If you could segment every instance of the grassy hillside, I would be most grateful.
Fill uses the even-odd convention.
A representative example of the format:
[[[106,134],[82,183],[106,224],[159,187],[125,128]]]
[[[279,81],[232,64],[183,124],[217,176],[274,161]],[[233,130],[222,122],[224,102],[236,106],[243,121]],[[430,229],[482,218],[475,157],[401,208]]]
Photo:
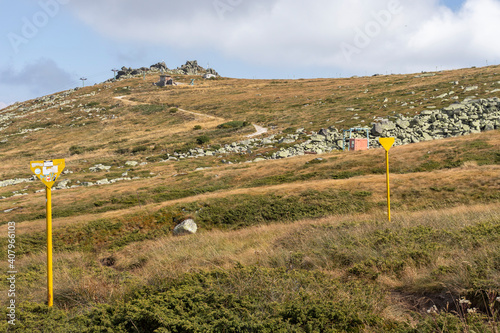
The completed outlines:
[[[392,222],[387,222],[384,151],[341,152],[248,163],[281,147],[270,145],[244,153],[170,160],[169,156],[198,147],[220,146],[243,140],[255,131],[251,123],[265,127],[277,137],[303,127],[308,132],[330,127],[369,126],[375,118],[415,114],[427,109],[440,108],[467,97],[488,98],[500,95],[500,67],[494,66],[433,73],[336,79],[294,80],[247,80],[224,78],[208,80],[187,76],[174,77],[181,85],[162,88],[151,85],[158,80],[155,75],[107,83],[28,101],[0,110],[0,180],[17,180],[0,188],[1,259],[1,277],[7,279],[7,222],[16,221],[16,327],[2,322],[0,327],[10,331],[77,332],[499,332],[500,317],[500,130],[397,147],[390,149]],[[67,172],[58,179],[67,187],[53,192],[55,307],[50,310],[45,306],[46,292],[45,195],[41,181],[30,181],[29,161],[65,158]],[[172,237],[174,226],[187,217],[194,218],[199,228],[197,235]],[[3,305],[9,301],[6,291],[0,295]]]

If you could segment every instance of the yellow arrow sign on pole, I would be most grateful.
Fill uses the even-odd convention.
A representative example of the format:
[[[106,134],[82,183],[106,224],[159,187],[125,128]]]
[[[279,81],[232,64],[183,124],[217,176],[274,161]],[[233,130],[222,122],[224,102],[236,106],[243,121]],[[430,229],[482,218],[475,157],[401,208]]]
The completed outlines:
[[[34,161],[30,162],[30,167],[32,171],[48,188],[52,187],[56,180],[64,169],[65,165],[65,159],[55,159],[57,160],[41,161]]]
[[[30,167],[32,171],[46,186],[46,208],[47,214],[46,218],[47,236],[47,286],[48,306],[53,307],[53,279],[52,256],[52,215],[51,192],[51,188],[65,167],[65,163],[64,159],[55,159],[57,160],[39,161],[34,161],[30,162]]]
[[[390,193],[389,172],[389,151],[390,149],[393,145],[395,141],[395,138],[391,137],[387,138],[379,138],[379,140],[380,144],[384,147],[386,155],[386,172],[387,194],[387,198],[388,214],[388,218],[389,222],[391,221],[390,204]]]
[[[393,145],[395,141],[395,138],[391,137],[387,138],[379,138],[379,141],[382,146],[383,146],[386,151],[389,151],[390,149]]]

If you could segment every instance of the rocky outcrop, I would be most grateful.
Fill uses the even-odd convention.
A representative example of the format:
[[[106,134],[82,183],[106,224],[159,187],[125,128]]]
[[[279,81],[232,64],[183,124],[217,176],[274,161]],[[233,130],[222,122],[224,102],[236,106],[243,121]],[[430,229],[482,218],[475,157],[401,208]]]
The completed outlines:
[[[191,75],[207,75],[212,76],[219,77],[219,75],[214,69],[210,68],[206,69],[198,65],[197,60],[192,60],[194,61],[188,61],[183,65],[174,70],[171,70],[172,74]]]
[[[395,118],[390,120],[386,119],[373,125],[371,133],[374,137],[396,137],[396,145],[406,144],[471,134],[500,128],[500,99],[496,98],[490,99],[467,99],[460,103],[453,104],[440,110],[425,110],[414,117],[410,118],[400,115]]]
[[[207,68],[206,70],[206,74],[211,75],[215,75],[213,76],[219,77],[219,74],[212,68]]]
[[[159,72],[159,73],[183,75],[212,75],[219,78],[219,75],[214,69],[210,68],[204,68],[198,65],[197,60],[188,61],[183,65],[175,69],[169,69],[165,63],[166,62],[159,62],[149,67],[143,67],[135,69],[128,67],[122,67],[117,73],[116,80],[130,78],[143,75],[144,73]],[[113,81],[115,78],[108,80],[109,81]]]
[[[168,68],[165,62],[160,62],[156,64],[150,66],[150,70],[164,71],[168,71]]]
[[[144,75],[142,74],[150,71],[150,68],[143,67],[136,69],[131,69],[133,68],[122,67],[120,71],[117,72],[116,79],[124,78],[128,78],[133,77],[139,75]],[[151,66],[152,67],[156,65]]]
[[[196,75],[206,71],[203,67],[199,66],[196,60],[192,60],[194,61],[188,61],[177,70],[179,70],[185,74],[188,75]]]

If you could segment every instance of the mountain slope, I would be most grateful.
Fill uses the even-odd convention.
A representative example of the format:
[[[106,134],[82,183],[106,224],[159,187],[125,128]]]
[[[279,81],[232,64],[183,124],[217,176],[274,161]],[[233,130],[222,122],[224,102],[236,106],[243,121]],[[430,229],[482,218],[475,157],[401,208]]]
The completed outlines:
[[[16,221],[19,301],[44,302],[45,203],[42,182],[32,180],[28,161],[64,158],[67,166],[53,194],[56,312],[44,322],[48,331],[77,331],[89,326],[88,332],[114,321],[117,331],[168,329],[194,332],[198,324],[210,332],[225,329],[264,331],[359,331],[430,332],[474,329],[493,332],[498,326],[499,269],[500,130],[398,146],[390,150],[392,223],[386,221],[384,150],[379,148],[354,152],[334,151],[282,159],[268,159],[297,143],[285,141],[290,134],[305,142],[320,129],[334,126],[340,130],[355,126],[370,126],[373,120],[402,114],[409,117],[427,110],[439,109],[467,98],[497,97],[500,79],[498,66],[433,73],[316,80],[247,80],[224,78],[204,81],[195,76],[173,76],[182,85],[156,88],[157,75],[125,79],[39,98],[0,110],[0,174],[0,214],[6,236],[7,221]],[[19,308],[20,321],[31,327],[40,327],[45,311],[42,306],[30,303]],[[199,234],[175,239],[170,233],[177,222],[192,216],[199,225]],[[268,129],[260,146],[241,145],[255,130],[253,123]],[[172,313],[167,298],[182,304],[191,302],[198,314],[176,308]],[[148,309],[129,318],[124,310],[138,307]],[[160,309],[169,315],[155,317]],[[459,303],[460,296],[472,303]]]

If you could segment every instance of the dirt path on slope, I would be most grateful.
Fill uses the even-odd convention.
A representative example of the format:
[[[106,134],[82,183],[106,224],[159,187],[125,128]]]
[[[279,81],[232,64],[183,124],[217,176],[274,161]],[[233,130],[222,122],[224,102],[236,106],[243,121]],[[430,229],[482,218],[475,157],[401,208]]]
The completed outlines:
[[[191,114],[199,117],[213,119],[211,120],[216,120],[221,122],[225,122],[227,120],[223,118],[210,115],[199,113],[178,108],[178,111],[185,113]],[[113,97],[123,102],[127,105],[150,105],[147,103],[140,102],[130,101],[132,100],[125,98],[128,96],[120,96],[116,97]]]
[[[246,136],[249,138],[257,136],[268,132],[268,129],[255,124],[252,124],[257,132],[254,133]]]
[[[229,121],[223,118],[205,114],[186,110],[184,109],[178,108],[178,111],[185,113],[191,114],[203,118],[207,118],[213,121],[217,122],[217,125]],[[133,106],[138,105],[147,105],[147,103],[131,101],[132,100],[125,98],[128,96],[124,95],[124,96],[113,97],[123,102],[124,104]],[[246,136],[251,138],[268,132],[268,129],[255,124],[251,124],[255,127],[256,132]]]
[[[129,105],[142,105],[147,103],[145,103],[132,101],[124,98],[128,96],[116,96],[118,97],[114,97],[114,98],[119,100],[123,102],[124,104]]]

